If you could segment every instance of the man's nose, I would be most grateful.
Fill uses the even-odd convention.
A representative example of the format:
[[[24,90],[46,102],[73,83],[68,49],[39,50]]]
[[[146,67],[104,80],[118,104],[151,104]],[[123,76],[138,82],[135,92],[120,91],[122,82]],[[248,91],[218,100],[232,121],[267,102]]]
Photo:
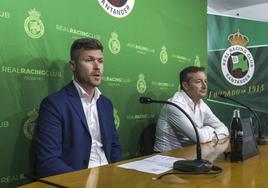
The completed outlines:
[[[96,58],[93,63],[95,69],[99,69],[100,68],[100,64],[101,64]]]
[[[202,86],[203,88],[207,88],[207,83],[206,82],[202,82]]]

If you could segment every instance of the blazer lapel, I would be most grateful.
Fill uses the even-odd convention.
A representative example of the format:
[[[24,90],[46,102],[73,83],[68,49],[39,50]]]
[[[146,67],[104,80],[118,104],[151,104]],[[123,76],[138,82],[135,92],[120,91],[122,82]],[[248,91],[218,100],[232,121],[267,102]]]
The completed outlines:
[[[97,100],[97,106],[98,114],[100,129],[101,133],[101,137],[102,143],[105,148],[106,144],[107,143],[105,143],[107,139],[106,138],[106,131],[105,126],[107,119],[106,121],[105,113],[107,109],[106,109],[104,104],[103,103],[102,99],[101,98],[103,97],[99,96],[101,97]]]
[[[66,93],[67,91],[68,98],[74,109],[74,110],[80,118],[82,122],[82,124],[89,134],[90,134],[86,119],[83,108],[79,95],[72,81],[67,85],[66,89]]]

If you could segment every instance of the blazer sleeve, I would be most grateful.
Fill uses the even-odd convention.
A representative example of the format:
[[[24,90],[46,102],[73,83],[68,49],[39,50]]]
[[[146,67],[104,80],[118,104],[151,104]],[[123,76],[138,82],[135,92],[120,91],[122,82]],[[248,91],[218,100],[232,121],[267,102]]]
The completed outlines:
[[[116,162],[121,160],[122,159],[121,154],[121,149],[119,140],[117,132],[115,126],[113,112],[113,106],[111,101],[107,98],[103,96],[101,96],[101,98],[97,101],[97,105],[100,123],[101,128],[102,132],[102,136],[103,142],[105,145],[104,149],[109,162]]]
[[[40,106],[38,122],[36,133],[36,150],[37,162],[36,169],[39,176],[44,177],[57,174],[69,172],[74,170],[69,166],[61,159],[62,151],[62,118],[56,104],[47,98],[42,101]]]
[[[121,152],[121,148],[117,132],[115,127],[114,120],[114,116],[113,118],[113,127],[112,142],[111,157],[111,162],[117,162],[121,160],[122,160]]]

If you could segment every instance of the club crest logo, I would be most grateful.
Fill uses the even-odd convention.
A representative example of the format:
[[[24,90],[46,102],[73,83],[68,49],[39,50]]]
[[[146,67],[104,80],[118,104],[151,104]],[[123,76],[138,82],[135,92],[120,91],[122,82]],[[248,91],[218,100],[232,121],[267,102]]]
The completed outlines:
[[[109,49],[111,52],[111,53],[116,54],[118,54],[120,51],[120,41],[118,39],[118,34],[114,32],[111,33],[111,38],[110,38],[108,43]]]
[[[38,117],[38,110],[34,108],[33,110],[28,112],[27,115],[27,119],[24,124],[23,129],[25,137],[29,139],[30,140],[34,139],[33,138],[35,126],[36,126]]]
[[[28,36],[34,39],[36,39],[41,38],[44,33],[44,26],[42,22],[39,17],[42,15],[37,11],[34,9],[32,9],[28,11],[29,15],[26,19],[24,23],[24,28]]]
[[[125,17],[130,14],[130,13],[133,9],[135,0],[98,0],[98,1],[100,5],[109,15],[119,18]]]
[[[196,55],[195,57],[194,66],[200,67],[201,65],[200,61],[199,56]]]
[[[162,46],[162,49],[160,53],[160,60],[163,64],[167,63],[168,59],[168,54],[166,50],[166,47],[164,46]]]
[[[118,110],[114,108],[113,111],[114,121],[116,129],[118,129],[120,125],[120,119],[118,114]]]
[[[143,94],[146,90],[146,83],[144,79],[144,75],[142,73],[141,75],[140,73],[139,78],[137,82],[137,91],[141,94]]]
[[[248,49],[246,48],[249,41],[248,37],[244,35],[242,35],[238,30],[238,32],[234,34],[229,34],[228,39],[231,45],[227,50],[223,53],[221,61],[221,69],[224,76],[227,81],[233,85],[237,86],[241,86],[246,84],[247,83],[252,79],[254,72],[255,66],[254,59],[252,55]]]

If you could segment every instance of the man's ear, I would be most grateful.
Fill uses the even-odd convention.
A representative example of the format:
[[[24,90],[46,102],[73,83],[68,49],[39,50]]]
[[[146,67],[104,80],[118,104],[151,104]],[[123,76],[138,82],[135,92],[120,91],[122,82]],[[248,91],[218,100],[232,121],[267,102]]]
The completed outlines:
[[[76,67],[76,63],[72,60],[69,61],[69,66],[72,71],[75,71]]]
[[[182,82],[183,89],[186,91],[188,90],[188,84],[185,80],[185,82]]]

